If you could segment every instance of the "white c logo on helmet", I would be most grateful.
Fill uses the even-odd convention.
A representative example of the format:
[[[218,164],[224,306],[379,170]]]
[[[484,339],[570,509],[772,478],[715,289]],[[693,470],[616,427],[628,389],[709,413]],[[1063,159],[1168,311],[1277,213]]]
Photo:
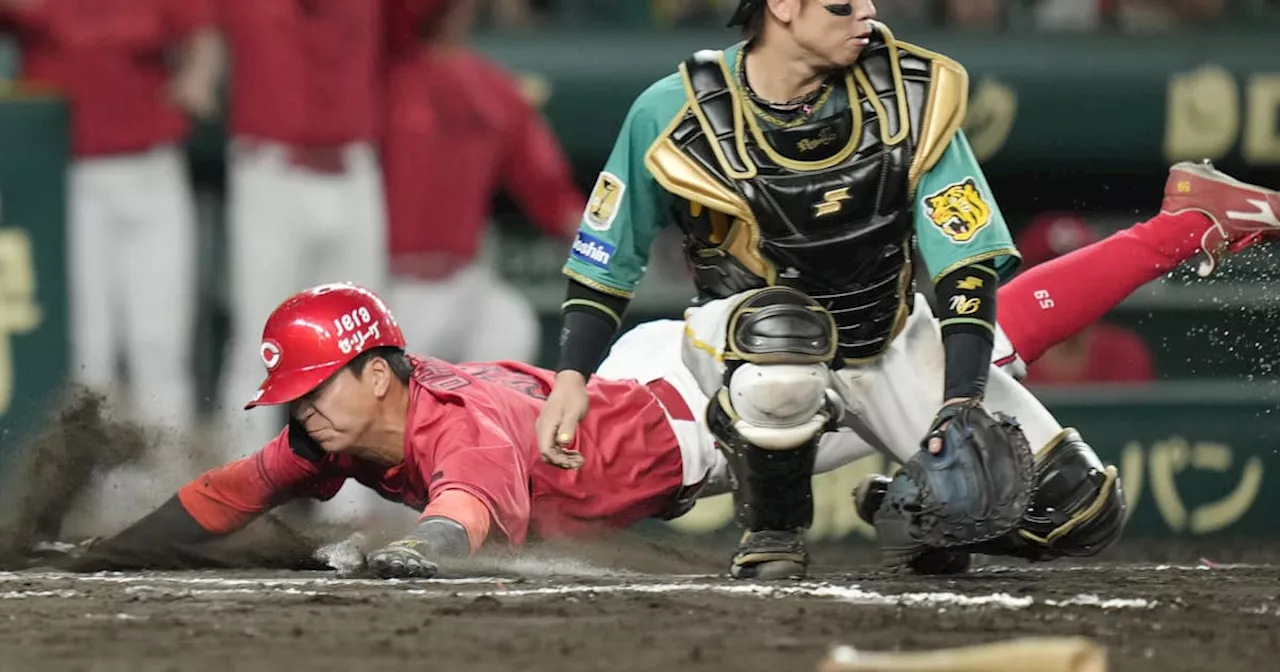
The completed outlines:
[[[279,365],[281,357],[281,351],[279,346],[273,341],[264,341],[261,346],[260,354],[263,362],[269,372]]]

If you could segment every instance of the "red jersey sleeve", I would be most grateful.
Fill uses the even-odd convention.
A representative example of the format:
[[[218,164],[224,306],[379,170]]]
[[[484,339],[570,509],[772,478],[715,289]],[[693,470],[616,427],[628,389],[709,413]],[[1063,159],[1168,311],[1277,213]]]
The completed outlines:
[[[571,166],[557,139],[538,113],[519,92],[513,79],[505,77],[504,82],[510,90],[511,114],[515,117],[508,136],[507,157],[504,163],[503,181],[507,189],[534,223],[549,235],[561,237],[568,236],[578,222],[578,217],[585,206],[585,198],[573,183]]]
[[[430,457],[418,461],[422,479],[426,483],[429,500],[435,500],[449,490],[460,490],[480,500],[487,507],[492,520],[512,544],[522,544],[527,535],[531,511],[530,485],[526,466],[517,444],[497,425],[480,415],[460,409],[449,416],[449,424],[443,427],[430,426],[426,427]]]
[[[293,453],[289,447],[286,430],[253,455],[206,472],[181,488],[177,494],[184,508],[204,529],[216,534],[230,533],[245,526],[257,516],[291,499],[309,497],[324,500],[331,499],[343,485],[345,478],[330,461],[313,463]]]
[[[215,27],[217,23],[218,11],[214,0],[164,0],[164,14],[167,28],[170,36],[181,39],[203,28]]]

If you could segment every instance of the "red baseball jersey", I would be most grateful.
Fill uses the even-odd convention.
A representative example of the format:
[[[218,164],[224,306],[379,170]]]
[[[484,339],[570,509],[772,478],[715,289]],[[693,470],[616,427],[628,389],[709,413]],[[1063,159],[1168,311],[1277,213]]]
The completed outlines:
[[[380,61],[383,3],[373,0],[219,0],[224,33],[231,59],[229,130],[233,133],[302,146],[333,146],[355,141],[369,141],[375,139],[379,93],[378,69]]]
[[[61,90],[72,105],[72,148],[77,157],[133,152],[182,139],[190,129],[185,114],[167,101],[166,92],[172,73],[166,62],[166,52],[199,29],[214,26],[215,14],[211,0],[41,0],[21,10],[0,11],[16,28],[22,54],[22,82],[31,87]]]
[[[505,189],[540,228],[554,236],[567,236],[585,205],[585,198],[573,183],[571,167],[554,136],[521,92],[515,78],[481,56],[465,49],[433,50],[411,49],[391,61],[387,89],[387,110],[383,164],[393,270],[396,274],[429,278],[445,274],[471,261],[477,252],[495,193]]]
[[[511,544],[522,544],[528,536],[576,536],[611,528],[622,528],[664,512],[682,490],[682,460],[677,440],[662,406],[648,388],[632,381],[590,380],[591,410],[577,430],[573,448],[581,451],[586,463],[578,470],[563,470],[541,462],[533,426],[554,381],[553,372],[514,362],[455,364],[421,357],[411,380],[403,463],[389,468],[351,456],[331,454],[314,463],[291,452],[285,431],[252,456],[205,473],[181,489],[178,496],[189,513],[209,531],[228,532],[248,523],[254,516],[290,499],[304,497],[331,499],[350,477],[386,497],[420,511],[443,492],[458,489],[484,502],[494,525]]]

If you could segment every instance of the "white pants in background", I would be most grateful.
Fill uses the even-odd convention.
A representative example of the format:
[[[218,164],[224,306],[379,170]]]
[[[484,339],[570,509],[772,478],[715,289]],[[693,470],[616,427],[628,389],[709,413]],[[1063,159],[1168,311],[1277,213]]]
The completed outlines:
[[[247,411],[241,410],[266,375],[259,353],[263,326],[270,313],[289,296],[310,286],[333,282],[355,282],[381,294],[386,288],[386,221],[381,173],[376,154],[370,143],[353,143],[344,148],[345,169],[338,173],[318,172],[292,164],[287,147],[267,140],[234,139],[229,150],[228,273],[230,286],[231,338],[221,386],[224,435],[221,460],[229,461],[255,452],[281,430],[286,417],[280,409],[264,408]],[[321,510],[343,520],[381,500],[353,482]]]
[[[84,495],[90,526],[113,529],[127,524],[163,501],[191,473],[185,434],[193,429],[195,380],[192,362],[196,316],[196,237],[193,195],[181,149],[168,145],[135,154],[75,159],[69,170],[68,255],[72,380],[108,395],[112,407],[150,428],[163,430],[153,436],[158,448],[150,461],[113,472]],[[128,385],[118,375],[122,363]]]
[[[537,356],[540,343],[538,316],[529,300],[515,288],[502,280],[490,266],[482,262],[476,262],[441,280],[393,278],[387,300],[406,338],[409,352],[440,358],[452,362],[510,360],[532,363]]]

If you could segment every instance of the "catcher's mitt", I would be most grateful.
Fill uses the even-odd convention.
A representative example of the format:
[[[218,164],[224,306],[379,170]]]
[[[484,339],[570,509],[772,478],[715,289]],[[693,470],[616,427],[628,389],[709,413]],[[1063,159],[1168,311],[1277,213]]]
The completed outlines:
[[[1017,420],[998,412],[993,418],[976,401],[943,408],[926,438],[941,436],[944,446],[938,456],[922,450],[910,459],[893,479],[873,519],[885,558],[892,564],[908,563],[930,549],[964,548],[1004,535],[1015,528],[1030,504],[1034,489],[1034,456]]]

